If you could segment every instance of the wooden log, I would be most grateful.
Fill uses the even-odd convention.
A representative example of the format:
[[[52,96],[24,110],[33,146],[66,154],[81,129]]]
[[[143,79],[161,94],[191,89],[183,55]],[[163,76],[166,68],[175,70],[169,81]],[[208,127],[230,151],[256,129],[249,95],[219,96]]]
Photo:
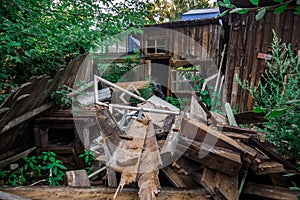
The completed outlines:
[[[287,188],[277,187],[266,185],[251,182],[247,182],[245,185],[243,192],[243,194],[245,194],[261,198],[262,199],[282,200],[297,200],[300,193],[299,191],[292,191]]]
[[[56,199],[63,199],[82,200],[91,199],[89,200],[109,199],[113,199],[115,189],[111,188],[104,187],[86,188],[58,187],[14,187],[10,188],[1,188],[2,191],[21,196],[28,198],[43,200]],[[172,199],[191,200],[189,199],[206,200],[210,200],[210,195],[203,189],[184,190],[180,189],[169,189],[165,188],[157,197],[158,200]],[[128,200],[138,200],[138,189],[126,188],[119,195],[117,199]]]
[[[67,185],[73,187],[90,187],[91,185],[89,179],[85,170],[77,170],[73,171],[67,171],[66,173],[67,181]]]
[[[224,200],[222,199],[229,200],[238,200],[238,176],[231,177],[227,175],[218,172],[214,172],[214,171],[207,168],[205,168],[201,179],[202,186],[213,196],[215,200]]]
[[[189,159],[194,161],[214,170],[227,174],[231,176],[236,176],[239,172],[242,166],[241,158],[239,154],[237,153],[231,152],[225,149],[220,148],[216,147],[206,147],[208,146],[202,143],[197,143],[193,142],[188,148],[186,151],[186,148],[189,143],[188,142],[184,142],[181,137],[181,139],[178,146],[178,153]]]

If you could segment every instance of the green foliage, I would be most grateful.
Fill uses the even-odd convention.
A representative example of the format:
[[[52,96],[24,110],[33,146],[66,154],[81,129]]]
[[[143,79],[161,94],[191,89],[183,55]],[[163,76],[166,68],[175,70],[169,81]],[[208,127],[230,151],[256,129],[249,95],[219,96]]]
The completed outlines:
[[[182,110],[187,106],[189,106],[190,102],[191,101],[187,98],[179,98],[168,96],[167,96],[165,100],[171,104]]]
[[[60,66],[71,59],[77,57],[80,53],[80,49],[84,49],[88,51],[96,46],[98,42],[109,37],[134,27],[140,27],[149,22],[150,8],[148,4],[142,1],[133,0],[118,2],[111,0],[96,0],[80,1],[66,0],[62,1],[40,0],[30,0],[26,1],[12,0],[2,0],[0,6],[0,67],[0,104],[14,87],[23,83],[28,80],[31,76],[45,74],[54,75]]]
[[[86,150],[83,151],[85,152],[81,154],[77,157],[84,159],[84,161],[87,166],[85,169],[87,172],[87,174],[91,174],[93,169],[92,167],[94,162],[96,161],[95,154],[93,152]]]
[[[63,85],[59,87],[59,90],[53,91],[51,94],[51,99],[53,99],[55,104],[60,106],[62,108],[70,107],[72,104],[72,97],[67,94],[71,93],[73,90],[73,89],[65,85]]]
[[[1,168],[0,169],[0,179],[4,179],[7,175],[7,172]]]
[[[275,14],[279,14],[283,12],[287,9],[288,4],[296,0],[290,0],[286,1],[282,0],[273,0],[275,4],[271,6],[259,6],[260,1],[258,0],[249,0],[252,5],[256,7],[250,8],[240,8],[233,4],[231,4],[230,0],[225,0],[222,2],[223,1],[218,1],[218,5],[226,8],[226,10],[221,13],[218,17],[223,17],[229,13],[233,13],[244,14],[250,11],[255,11],[256,13],[256,17],[255,15],[256,20],[259,20],[265,16],[267,10],[268,10],[271,8],[275,8],[273,13]],[[295,14],[300,14],[300,6],[296,6],[298,7],[295,7]],[[298,0],[295,4],[300,5],[300,3]]]
[[[240,82],[240,85],[251,93],[256,101],[256,107],[254,108],[254,112],[262,112],[266,113],[265,117],[269,121],[262,124],[265,128],[261,130],[266,133],[267,139],[278,147],[279,152],[286,154],[296,159],[300,159],[300,98],[300,89],[299,85],[300,81],[300,64],[296,56],[294,56],[290,46],[282,42],[274,33],[274,37],[272,47],[273,60],[271,62],[267,62],[267,69],[261,77],[261,80],[257,87],[251,87],[247,81]]]
[[[30,182],[29,178],[33,179],[34,176],[42,177],[41,176],[46,174],[47,178],[48,184],[52,186],[56,186],[60,185],[63,180],[64,174],[64,172],[67,168],[64,166],[62,161],[56,158],[57,155],[53,152],[42,152],[41,155],[37,156],[29,156],[31,157],[25,156],[23,159],[25,163],[24,165],[20,167],[14,172],[9,175],[6,183],[13,186],[30,184]],[[3,175],[2,178],[4,178],[7,176],[7,172],[2,170],[2,173],[0,173],[0,176]]]
[[[206,0],[197,0],[199,1],[191,0],[176,0],[172,1],[164,0],[151,0],[149,4],[151,6],[151,10],[152,18],[156,20],[159,23],[165,22],[167,21],[180,20],[183,13],[187,12],[187,11],[195,9],[208,8],[216,7],[216,3],[210,3],[210,1]]]

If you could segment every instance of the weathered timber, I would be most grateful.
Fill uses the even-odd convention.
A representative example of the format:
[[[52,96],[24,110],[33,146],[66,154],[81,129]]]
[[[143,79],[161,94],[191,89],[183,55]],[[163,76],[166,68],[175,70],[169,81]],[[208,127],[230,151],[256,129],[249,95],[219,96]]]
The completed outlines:
[[[252,196],[259,197],[264,199],[281,200],[297,200],[300,193],[299,191],[292,191],[287,188],[278,187],[260,184],[251,182],[247,182],[245,185],[243,192],[245,194],[251,195]]]
[[[272,159],[282,164],[283,164],[286,169],[292,169],[290,170],[300,171],[297,168],[288,161],[286,160],[281,156],[273,150],[263,143],[259,142],[256,138],[250,137],[250,143],[267,155],[270,159]]]
[[[43,200],[56,199],[84,200],[88,199],[92,200],[107,199],[113,199],[115,189],[109,188],[100,187],[94,188],[85,188],[59,187],[60,188],[54,187],[16,187],[12,188],[0,188],[4,192],[8,192],[12,194],[19,195],[28,198]],[[157,196],[158,200],[173,199],[188,200],[192,199],[203,200],[210,200],[209,194],[203,189],[186,190],[178,189],[171,189],[167,188],[163,189],[158,197]],[[136,189],[125,188],[122,193],[120,193],[117,199],[128,200],[138,200],[138,190]]]
[[[232,177],[218,172],[214,172],[214,171],[207,168],[205,168],[201,179],[202,186],[213,196],[215,200],[221,199],[222,200],[238,200],[238,176],[236,176]]]
[[[192,119],[188,120],[183,120],[182,127],[182,135],[186,136],[191,139],[195,139],[195,140],[206,144],[211,146],[213,145],[220,146],[225,148],[234,150],[238,150],[243,153],[248,154],[253,157],[255,157],[255,153],[250,151],[243,147],[240,143],[229,137],[213,129],[205,124],[196,121]]]
[[[256,113],[252,111],[248,111],[246,112],[238,113],[234,115],[235,118],[237,123],[240,124],[249,124],[265,122],[268,121],[264,118],[265,114],[266,113]]]
[[[51,108],[54,104],[51,102],[47,103],[45,103],[45,104],[39,107],[35,108],[35,109],[24,114],[8,122],[3,128],[0,133],[1,134],[13,128],[34,117]]]
[[[0,161],[0,168],[4,167],[12,163],[17,161],[25,156],[26,156],[32,152],[37,148],[35,147],[33,147],[27,150],[12,157]]]
[[[179,174],[177,170],[169,166],[162,168],[161,171],[162,173],[172,184],[174,186],[177,188],[195,188],[200,186],[194,182],[191,178],[191,177],[184,174]]]
[[[208,118],[211,119],[214,124],[217,124],[217,122],[213,115],[211,113],[206,106],[199,98],[195,93],[194,91],[192,94],[193,98],[197,99],[196,100],[205,112],[206,113]]]
[[[275,161],[263,160],[258,159],[258,160],[255,159],[253,164],[251,165],[251,169],[253,170],[255,175],[260,175],[273,174],[286,172],[283,165],[282,164]],[[258,162],[260,163],[255,163]]]
[[[6,192],[0,191],[0,199],[7,200],[31,200],[28,198],[24,198],[20,196],[13,194],[8,193]]]
[[[207,167],[220,172],[227,174],[231,176],[236,176],[239,172],[242,166],[241,158],[239,153],[237,153],[231,152],[225,149],[216,147],[210,147],[202,143],[195,142],[195,140],[192,144],[191,142],[187,142],[186,139],[181,138],[179,142],[178,149],[178,153],[181,154],[183,153],[183,156],[198,163],[205,165]]]
[[[146,132],[144,144],[139,166],[139,170],[138,181],[139,190],[138,194],[140,199],[150,200],[154,200],[156,199],[159,192],[160,192],[161,188],[158,176],[159,170],[159,166],[161,166],[161,160],[158,147],[157,141],[155,135],[153,123],[151,122],[152,121],[148,122],[147,132]]]
[[[217,126],[217,128],[219,131],[228,132],[241,133],[246,134],[253,137],[257,138],[261,141],[259,142],[264,142],[266,137],[265,134],[259,132],[246,128],[237,127],[225,125],[221,125],[223,126]]]
[[[67,184],[68,186],[77,187],[90,187],[91,185],[86,172],[85,170],[77,170],[75,171],[67,171],[66,174],[67,180]]]

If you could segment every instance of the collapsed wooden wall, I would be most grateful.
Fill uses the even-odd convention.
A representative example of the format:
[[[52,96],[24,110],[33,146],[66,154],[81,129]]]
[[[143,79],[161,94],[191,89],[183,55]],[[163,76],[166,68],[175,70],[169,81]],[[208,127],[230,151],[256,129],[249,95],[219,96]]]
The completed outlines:
[[[89,70],[86,70],[80,74],[79,68],[84,62],[88,62],[87,54],[79,56],[77,59],[72,60],[67,66],[62,66],[53,78],[49,76],[45,75],[32,77],[28,82],[15,89],[0,107],[0,139],[1,143],[0,148],[0,160],[3,160],[34,146],[33,128],[32,123],[28,122],[33,118],[42,113],[52,108],[54,105],[51,101],[50,96],[52,92],[58,89],[60,85],[65,85],[72,87],[78,74],[86,78]]]
[[[225,89],[224,93],[225,97],[224,100],[231,103],[232,107],[238,106],[239,111],[244,111],[251,110],[254,104],[254,101],[250,95],[238,85],[235,76],[236,73],[240,79],[249,81],[253,85],[257,85],[263,72],[266,68],[265,60],[257,58],[258,53],[269,54],[271,53],[271,45],[273,37],[272,30],[274,30],[278,37],[287,43],[291,43],[292,50],[296,53],[300,48],[300,15],[294,14],[294,10],[290,9],[280,14],[273,14],[272,10],[268,11],[262,19],[258,21],[255,20],[255,13],[253,12],[243,15],[230,15],[229,21],[230,33],[228,45],[226,72]]]

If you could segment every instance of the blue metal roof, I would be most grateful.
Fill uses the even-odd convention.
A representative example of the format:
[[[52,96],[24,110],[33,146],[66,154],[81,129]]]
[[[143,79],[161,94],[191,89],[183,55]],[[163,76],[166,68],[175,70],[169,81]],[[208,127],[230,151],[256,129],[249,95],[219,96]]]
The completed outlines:
[[[191,10],[187,12],[182,14],[182,19],[183,21],[187,20],[202,19],[213,18],[217,17],[219,13],[220,13],[219,8],[211,8],[207,9],[199,9]]]

